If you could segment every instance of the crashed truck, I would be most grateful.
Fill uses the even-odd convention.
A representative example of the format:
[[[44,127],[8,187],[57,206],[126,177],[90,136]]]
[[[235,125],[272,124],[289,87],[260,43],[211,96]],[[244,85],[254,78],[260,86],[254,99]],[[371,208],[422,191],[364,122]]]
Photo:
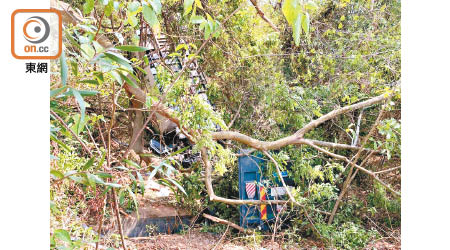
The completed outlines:
[[[243,200],[273,200],[286,199],[286,192],[281,182],[275,174],[270,178],[265,177],[264,173],[266,168],[267,161],[262,154],[248,150],[242,150],[239,155],[238,163],[239,187],[239,198]],[[156,117],[151,130],[158,133],[147,133],[146,138],[149,138],[143,146],[160,156],[165,156],[186,147],[189,148],[181,154],[179,160],[184,168],[189,168],[193,163],[201,160],[199,154],[192,154],[190,142],[180,130],[175,123],[155,112]],[[245,228],[258,228],[264,230],[269,229],[270,225],[276,218],[277,214],[281,213],[284,208],[283,205],[277,204],[271,205],[267,204],[265,205],[241,205],[239,209],[240,215],[240,225]],[[175,72],[181,71],[183,61],[178,57],[168,57],[169,53],[166,39],[162,37],[156,40],[156,43],[149,44],[146,54],[149,60],[149,65],[144,69],[147,73],[145,80],[150,83],[152,87],[156,84],[157,74],[156,69],[161,62],[161,60]],[[209,101],[206,94],[206,76],[200,72],[195,61],[188,66],[189,75],[193,85],[198,87],[194,91],[203,97],[208,104],[215,108]],[[282,176],[288,188],[294,186],[294,182],[289,178],[286,171],[283,171]],[[221,130],[218,125],[216,130]]]

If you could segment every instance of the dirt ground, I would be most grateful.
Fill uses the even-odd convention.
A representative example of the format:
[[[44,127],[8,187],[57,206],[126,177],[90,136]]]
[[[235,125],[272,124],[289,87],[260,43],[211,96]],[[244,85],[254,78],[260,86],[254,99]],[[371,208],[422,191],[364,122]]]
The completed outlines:
[[[221,235],[203,232],[201,232],[197,229],[194,229],[185,234],[158,235],[151,237],[133,238],[127,240],[129,249],[170,250],[188,250],[192,249],[205,250],[219,249],[228,250],[248,250],[303,249],[325,249],[322,243],[308,240],[304,240],[298,245],[290,245],[285,242],[283,243],[276,242],[272,243],[270,237],[268,237],[261,242],[257,243],[256,239],[252,241],[251,237],[248,238],[240,237],[231,238],[229,234],[224,237]],[[396,250],[401,249],[400,241],[394,244],[385,239],[381,239],[369,244],[365,249],[390,250]]]

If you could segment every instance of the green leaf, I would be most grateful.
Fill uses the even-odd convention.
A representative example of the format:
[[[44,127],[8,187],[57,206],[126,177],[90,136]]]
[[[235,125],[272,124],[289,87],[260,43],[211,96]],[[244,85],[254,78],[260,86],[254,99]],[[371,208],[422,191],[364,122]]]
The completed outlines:
[[[311,10],[313,11],[317,9],[318,8],[317,4],[313,1],[309,1],[304,5],[306,9],[307,10]]]
[[[86,0],[85,4],[83,6],[83,10],[84,14],[88,15],[89,14],[91,13],[94,7],[94,0]]]
[[[53,201],[50,201],[50,208],[54,215],[55,214],[59,214],[60,212],[57,207]]]
[[[110,178],[113,177],[109,174],[105,173],[96,173],[98,174],[88,174],[89,178],[91,178],[95,183],[100,184],[105,184],[105,182],[98,176],[101,174],[106,178]]]
[[[90,158],[86,164],[80,169],[83,171],[85,171],[90,168],[93,164],[95,160],[95,157],[91,157],[93,158]]]
[[[105,52],[104,55],[114,61],[121,65],[122,65],[128,70],[131,72],[133,72],[133,69],[130,63],[131,63],[130,61],[121,55],[116,53],[110,52]]]
[[[50,138],[65,149],[66,151],[70,152],[71,150],[66,144],[56,138],[55,136],[51,135]]]
[[[138,171],[136,171],[136,172],[139,182],[142,193],[143,195],[145,192],[145,183],[143,178],[140,172]]]
[[[210,25],[206,25],[205,28],[204,39],[208,39],[209,38],[212,31]]]
[[[61,73],[61,77],[62,85],[65,86],[66,86],[68,75],[68,68],[64,51],[62,51],[60,58]]]
[[[118,169],[126,171],[131,171],[129,169],[123,166],[115,166],[117,167],[113,167],[113,169]]]
[[[177,46],[175,50],[176,51],[177,51],[184,48],[186,51],[188,48],[189,47],[185,44],[181,44],[177,45]]]
[[[123,186],[121,184],[113,183],[104,183],[105,186],[108,186],[114,188],[120,188]]]
[[[87,60],[91,60],[94,56],[95,55],[95,51],[93,47],[91,45],[87,44],[81,44],[81,48],[83,53],[82,54]]]
[[[107,73],[118,82],[119,82],[120,87],[121,86],[123,85],[123,81],[121,80],[123,80],[118,72],[114,71],[110,71],[112,72]]]
[[[65,37],[68,38],[68,39],[72,45],[73,45],[79,49],[81,49],[80,45],[72,36],[67,30],[64,30],[65,34]]]
[[[213,37],[215,38],[219,37],[221,29],[220,30],[220,25],[218,21],[216,20],[214,24],[214,28]]]
[[[148,49],[148,48],[140,46],[130,45],[124,45],[122,46],[116,46],[115,48],[123,51],[136,52],[144,52],[150,49]]]
[[[200,24],[206,21],[204,17],[196,15],[192,15],[194,16],[191,16],[190,21],[191,23],[196,24]]]
[[[143,6],[143,12],[142,10],[143,16],[144,18],[147,23],[149,23],[152,28],[158,25],[159,25],[159,23],[155,12],[150,6],[146,5]]]
[[[307,13],[305,13],[302,17],[301,23],[303,30],[307,36],[309,34],[309,30],[310,24],[309,14]]]
[[[132,191],[129,186],[126,186],[126,188],[130,195],[131,196],[136,208],[137,217],[139,220],[138,205],[137,200],[135,195]]]
[[[160,0],[151,0],[149,1],[153,9],[156,13],[157,14],[161,14],[161,13],[162,6]]]
[[[118,194],[119,200],[119,204],[122,205],[123,205],[125,198],[125,192],[122,188],[122,190],[120,190]]]
[[[293,33],[294,41],[296,46],[299,46],[300,41],[301,29],[301,21],[303,16],[304,15],[300,13],[295,20],[293,27]]]
[[[81,114],[79,122],[79,125],[77,130],[80,131],[80,127],[79,126],[83,123],[85,118],[85,114],[86,104],[83,98],[79,92],[75,89],[71,88],[72,92],[78,103],[80,107],[80,112]]]
[[[297,0],[285,0],[283,3],[282,7],[282,11],[290,26],[294,27],[294,23],[298,17],[301,5],[300,7]]]
[[[110,178],[114,177],[109,173],[103,172],[98,172],[94,174],[96,174],[96,175],[103,179]]]
[[[98,94],[98,91],[94,90],[78,90],[78,92],[79,92],[81,96],[94,96]]]
[[[87,79],[89,80],[80,80],[79,83],[86,83],[98,85],[100,83],[96,80],[91,80]]]
[[[122,73],[120,72],[118,72],[118,73],[122,79],[126,81],[129,85],[133,87],[138,88],[138,87],[135,82],[134,82]]]
[[[128,22],[131,26],[131,27],[135,28],[138,23],[138,19],[134,16],[130,15],[127,20]]]
[[[63,241],[68,243],[72,243],[72,241],[69,234],[66,230],[60,229],[58,229],[54,231],[54,236],[59,239]]]
[[[128,11],[131,12],[136,12],[141,5],[139,2],[135,1],[134,1],[128,4]]]
[[[60,93],[68,87],[66,86],[63,87],[51,90],[50,93],[50,97],[52,97]]]
[[[109,17],[111,15],[114,8],[113,3],[114,5],[114,1],[112,0],[106,0],[103,2],[108,2],[106,6],[105,5],[105,9],[104,11],[106,16]]]
[[[189,148],[189,146],[187,146],[185,147],[180,149],[170,154],[169,157],[174,156],[178,154],[180,154]]]
[[[194,0],[184,0],[183,6],[184,8],[184,16],[190,13],[192,9],[192,6],[194,2]]]
[[[150,180],[151,179],[155,176],[157,172],[162,166],[162,164],[159,165],[155,168],[153,169],[148,179]]]
[[[166,178],[168,179],[163,179],[159,180],[160,183],[170,187],[172,187],[171,182],[174,185],[182,192],[186,195],[187,195],[183,187],[176,181],[171,178]]]
[[[102,157],[99,163],[98,164],[96,169],[98,170],[98,169],[102,168],[104,162],[106,157],[106,152],[107,151],[103,152]]]
[[[203,9],[203,8],[202,4],[200,0],[195,0],[195,3],[198,8]]]
[[[50,173],[54,176],[60,179],[64,177],[64,174],[61,172],[57,170],[51,170]]]
[[[141,167],[136,163],[130,160],[125,159],[124,161],[123,159],[124,162],[136,168],[136,169],[140,169]]]

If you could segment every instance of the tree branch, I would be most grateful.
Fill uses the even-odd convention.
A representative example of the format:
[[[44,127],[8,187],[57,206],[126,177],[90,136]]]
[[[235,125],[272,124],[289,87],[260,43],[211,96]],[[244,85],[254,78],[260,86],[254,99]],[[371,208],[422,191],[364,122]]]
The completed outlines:
[[[303,137],[306,133],[315,128],[326,121],[327,121],[337,116],[348,112],[354,110],[359,109],[373,105],[381,102],[385,100],[386,100],[392,96],[392,92],[391,94],[382,94],[368,100],[344,107],[334,110],[325,115],[324,115],[317,119],[310,122],[305,126],[296,132],[296,136]]]
[[[250,0],[251,4],[252,3],[256,10],[259,16],[272,27],[275,31],[280,32],[280,30],[268,19],[259,7],[257,1],[255,0]]]
[[[218,223],[230,226],[240,231],[240,232],[247,233],[247,234],[252,232],[249,230],[247,230],[242,227],[241,227],[238,225],[229,221],[217,217],[207,214],[203,213],[203,216],[208,219]]]
[[[368,100],[334,110],[309,123],[292,135],[273,141],[264,141],[258,140],[238,132],[232,131],[228,131],[212,132],[212,138],[216,140],[233,140],[247,145],[255,149],[262,151],[266,151],[278,149],[291,144],[304,144],[303,135],[323,123],[339,115],[349,112],[353,110],[362,108],[377,104],[391,97],[392,93],[390,94],[383,94],[372,98]],[[326,145],[333,148],[360,149],[360,147],[350,146],[342,144],[336,144],[317,141],[308,141],[313,145],[317,144]]]

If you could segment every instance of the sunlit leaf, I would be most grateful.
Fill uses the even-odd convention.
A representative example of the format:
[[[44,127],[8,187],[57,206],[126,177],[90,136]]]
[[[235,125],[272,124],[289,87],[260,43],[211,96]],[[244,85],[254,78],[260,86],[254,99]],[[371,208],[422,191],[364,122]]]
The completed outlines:
[[[59,229],[55,230],[53,234],[55,237],[56,238],[63,241],[68,243],[72,243],[72,241],[69,234],[66,230],[62,229]]]
[[[184,15],[186,15],[190,13],[192,9],[192,6],[194,2],[194,0],[184,0],[183,6],[184,8]]]
[[[50,173],[57,178],[59,178],[59,179],[64,177],[64,174],[61,172],[57,170],[51,170]]]
[[[149,6],[144,4],[142,13],[144,18],[146,22],[150,24],[151,27],[155,27],[155,26],[159,25],[159,21],[158,20],[155,11]]]
[[[88,15],[89,14],[91,13],[94,8],[94,2],[96,1],[92,0],[86,0],[85,4],[83,6],[83,10],[84,14]]]
[[[302,32],[301,23],[301,19],[302,21],[303,14],[300,13],[295,20],[293,27],[293,33],[294,41],[296,46],[299,46],[300,42],[300,36]]]
[[[157,15],[161,14],[162,5],[161,4],[160,0],[151,0],[149,1],[152,7],[156,14],[159,14]]]
[[[120,46],[116,46],[115,48],[120,50],[132,52],[143,52],[149,50],[148,48],[140,46],[130,45],[124,45]]]
[[[95,160],[95,157],[91,157],[93,158],[90,158],[86,164],[80,169],[83,171],[85,171],[90,168],[93,164]]]
[[[307,13],[305,13],[302,17],[301,23],[303,30],[306,33],[304,34],[309,34],[309,29],[310,25],[309,14]]]
[[[61,67],[60,71],[61,77],[61,81],[63,86],[66,86],[67,82],[68,74],[68,68],[64,51],[62,51],[60,58],[60,67]]]

